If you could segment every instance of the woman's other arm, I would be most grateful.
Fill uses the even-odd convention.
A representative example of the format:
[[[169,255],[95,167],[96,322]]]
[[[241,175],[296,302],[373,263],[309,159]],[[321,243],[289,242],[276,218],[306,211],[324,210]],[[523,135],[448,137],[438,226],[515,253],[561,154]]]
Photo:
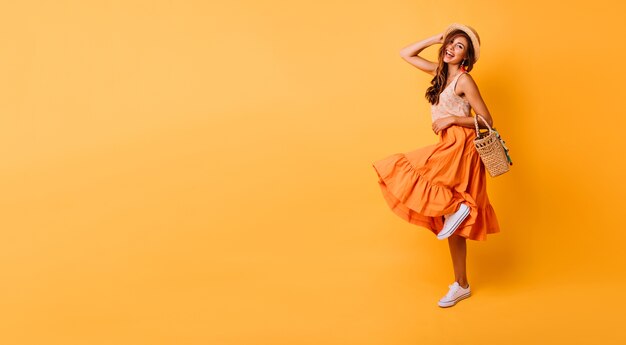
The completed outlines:
[[[400,56],[406,61],[412,65],[425,72],[434,76],[436,73],[437,63],[430,61],[419,56],[418,55],[421,51],[430,46],[435,44],[439,44],[443,42],[443,33],[441,33],[425,39],[411,44],[401,49]]]
[[[489,125],[489,126],[493,128],[493,120],[489,111],[485,103],[482,98],[477,85],[470,74],[464,74],[468,77],[460,76],[457,82],[456,89],[460,90],[464,94],[475,114],[481,115]],[[462,117],[454,116],[454,124],[466,127],[475,128],[473,117]],[[487,128],[482,121],[478,120],[479,128]]]

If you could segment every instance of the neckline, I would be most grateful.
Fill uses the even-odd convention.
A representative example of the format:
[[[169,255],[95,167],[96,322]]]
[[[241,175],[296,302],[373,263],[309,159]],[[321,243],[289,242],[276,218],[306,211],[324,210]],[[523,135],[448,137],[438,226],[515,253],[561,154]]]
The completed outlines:
[[[447,85],[441,93],[442,94],[447,90],[450,85],[452,85],[461,74],[467,73],[469,72],[462,71],[456,75],[450,83],[451,84]],[[455,96],[464,103],[469,105],[469,101],[463,98],[455,93],[453,89],[452,91],[452,95]]]
[[[461,74],[465,73],[467,73],[462,71],[460,72],[459,72],[447,86],[445,86],[444,90],[442,92],[446,90],[449,86],[453,84],[455,81]]]

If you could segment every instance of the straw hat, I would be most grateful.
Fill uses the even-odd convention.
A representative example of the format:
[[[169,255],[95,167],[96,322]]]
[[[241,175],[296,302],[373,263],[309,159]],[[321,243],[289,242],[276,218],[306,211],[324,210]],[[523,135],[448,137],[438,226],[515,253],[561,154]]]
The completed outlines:
[[[470,38],[472,42],[474,49],[474,64],[478,60],[480,53],[480,39],[476,31],[472,27],[465,25],[457,23],[453,23],[448,26],[445,31],[444,36],[444,41],[445,41],[449,33],[455,29],[459,29],[465,32]]]

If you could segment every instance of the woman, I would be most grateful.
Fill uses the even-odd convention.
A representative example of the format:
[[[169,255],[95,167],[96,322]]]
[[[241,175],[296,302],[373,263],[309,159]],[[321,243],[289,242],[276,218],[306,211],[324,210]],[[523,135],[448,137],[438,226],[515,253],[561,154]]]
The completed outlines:
[[[473,144],[476,135],[474,122],[470,109],[479,114],[493,127],[493,120],[479,92],[478,87],[469,73],[478,59],[480,52],[480,40],[476,31],[469,26],[453,23],[442,33],[407,46],[400,51],[404,60],[421,70],[434,76],[425,96],[431,105],[432,129],[439,138],[438,143],[405,153],[396,153],[373,163],[384,198],[393,212],[410,223],[427,228],[441,240],[447,238],[454,268],[455,282],[448,286],[450,291],[437,303],[442,307],[453,306],[459,301],[470,296],[470,289],[466,272],[466,239],[484,241],[488,234],[500,232],[495,212],[489,201],[486,190],[486,170]],[[417,55],[424,49],[434,44],[443,44],[439,49],[438,63],[431,62]],[[480,121],[479,127],[487,127]]]

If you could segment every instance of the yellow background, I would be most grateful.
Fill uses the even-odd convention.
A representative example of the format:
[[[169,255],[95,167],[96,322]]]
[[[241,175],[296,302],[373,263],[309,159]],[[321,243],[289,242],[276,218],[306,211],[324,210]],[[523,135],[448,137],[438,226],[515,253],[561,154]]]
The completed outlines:
[[[624,166],[625,131],[624,8],[621,2],[493,1],[306,1],[77,1],[4,1],[0,7],[0,191],[0,344],[325,344],[492,344],[515,343],[619,344],[626,341],[622,327],[625,285]],[[476,27],[483,43],[480,58],[472,73],[515,162],[510,173],[488,180],[488,192],[503,231],[484,242],[468,241],[468,276],[474,296],[445,310],[436,304],[454,278],[447,243],[392,214],[381,195],[371,161],[437,142],[430,128],[430,108],[423,95],[432,78],[399,58],[401,47],[441,32],[453,21]],[[437,45],[423,52],[435,60]]]

